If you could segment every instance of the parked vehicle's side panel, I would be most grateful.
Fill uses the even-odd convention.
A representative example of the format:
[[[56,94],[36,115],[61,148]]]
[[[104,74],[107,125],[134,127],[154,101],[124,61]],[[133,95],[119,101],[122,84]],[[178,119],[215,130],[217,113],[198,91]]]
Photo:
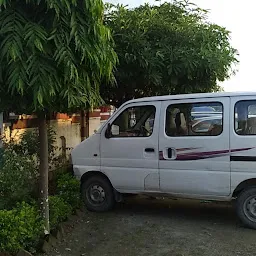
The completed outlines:
[[[199,99],[166,101],[162,103],[161,117],[160,122],[159,147],[161,158],[159,163],[160,171],[160,191],[178,196],[199,197],[228,197],[230,194],[230,166],[229,133],[229,109],[230,97],[221,97],[212,99]]]
[[[91,171],[100,171],[100,134],[95,134],[90,137],[79,144],[76,148],[72,150],[72,156],[73,168],[75,176],[79,179],[83,176],[84,173]]]
[[[252,179],[256,179],[256,96],[241,96],[239,97],[231,97],[231,110],[232,108],[230,123],[230,134],[231,156],[230,158],[231,162],[231,190],[234,191],[238,185],[242,182],[246,180]]]
[[[161,102],[151,102],[143,103],[128,104],[120,111],[118,115],[111,119],[110,123],[101,131],[101,171],[108,176],[113,186],[120,192],[136,193],[146,191],[159,191],[158,146],[159,119]],[[111,132],[110,136],[106,136],[106,130],[111,127]]]

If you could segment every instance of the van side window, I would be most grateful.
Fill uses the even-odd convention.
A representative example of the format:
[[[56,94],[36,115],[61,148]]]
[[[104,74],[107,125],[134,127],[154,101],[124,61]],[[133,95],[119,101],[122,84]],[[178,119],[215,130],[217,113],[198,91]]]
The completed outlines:
[[[206,103],[188,103],[171,105],[167,108],[166,113],[166,122],[165,126],[166,134],[171,137],[188,136],[216,136],[221,134],[223,129],[223,105],[219,102],[208,102]]]
[[[235,106],[235,132],[239,135],[256,135],[256,100],[247,100],[245,101],[238,101]]]
[[[156,109],[155,106],[151,106],[149,105],[147,106],[139,106],[128,108],[118,116],[112,124],[111,129],[111,137],[147,137],[151,136],[153,132]]]

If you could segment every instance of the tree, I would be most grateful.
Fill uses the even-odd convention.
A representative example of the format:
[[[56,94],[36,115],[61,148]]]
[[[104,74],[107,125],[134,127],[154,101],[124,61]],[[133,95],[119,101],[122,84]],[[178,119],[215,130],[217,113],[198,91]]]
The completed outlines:
[[[171,3],[165,3],[158,6],[151,6],[146,4],[134,9],[130,9],[121,5],[108,5],[108,9],[105,13],[105,23],[111,29],[115,43],[115,47],[119,60],[119,64],[115,73],[116,81],[116,86],[112,88],[107,85],[101,87],[101,94],[107,103],[111,102],[116,106],[120,106],[123,102],[133,98],[148,96],[168,94],[174,94],[198,92],[211,92],[220,90],[219,81],[223,81],[228,78],[232,73],[232,67],[237,61],[237,51],[229,44],[230,32],[223,27],[207,22],[207,11],[202,9],[186,1],[174,1]]]
[[[40,188],[42,201],[43,216],[45,220],[45,231],[49,232],[48,184],[48,155],[46,121],[46,114],[51,111],[57,111],[89,108],[100,101],[99,86],[102,80],[109,81],[113,78],[112,69],[116,62],[116,55],[113,49],[110,31],[103,25],[103,15],[104,7],[101,0],[28,0],[24,1],[14,0],[1,0],[0,5],[0,100],[2,109],[16,111],[20,113],[37,113],[39,121],[40,153],[40,178],[41,184]]]

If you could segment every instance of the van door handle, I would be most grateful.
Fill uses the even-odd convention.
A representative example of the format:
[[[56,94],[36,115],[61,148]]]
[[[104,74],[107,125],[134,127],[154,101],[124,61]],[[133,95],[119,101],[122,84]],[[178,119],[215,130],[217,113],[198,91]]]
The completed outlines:
[[[145,148],[145,152],[150,153],[156,152],[155,151],[155,149],[153,148]]]
[[[177,153],[175,148],[167,148],[163,151],[163,155],[164,159],[169,160],[175,160],[177,156]]]

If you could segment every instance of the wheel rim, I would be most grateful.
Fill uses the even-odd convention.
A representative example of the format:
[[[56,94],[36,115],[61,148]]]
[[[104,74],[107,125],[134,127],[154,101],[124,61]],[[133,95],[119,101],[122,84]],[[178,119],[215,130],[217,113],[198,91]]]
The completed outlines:
[[[103,188],[98,184],[93,184],[89,186],[86,192],[86,196],[90,204],[98,206],[104,203],[106,198],[105,196],[105,192]]]
[[[249,220],[253,222],[256,222],[256,195],[255,195],[248,197],[245,201],[243,207],[244,213]]]

